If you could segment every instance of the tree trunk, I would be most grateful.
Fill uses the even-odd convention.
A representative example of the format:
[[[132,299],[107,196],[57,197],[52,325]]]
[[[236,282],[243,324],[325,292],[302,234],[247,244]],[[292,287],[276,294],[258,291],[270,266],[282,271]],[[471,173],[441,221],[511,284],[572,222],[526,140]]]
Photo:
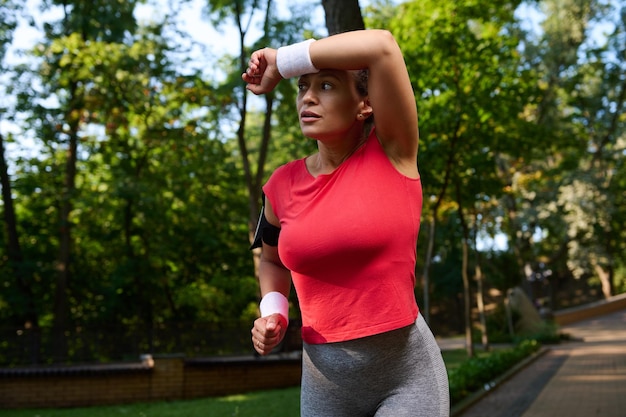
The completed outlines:
[[[428,324],[429,322],[429,309],[430,287],[430,271],[434,250],[436,225],[438,210],[443,201],[449,186],[453,169],[456,152],[455,149],[459,139],[460,121],[457,121],[454,134],[448,154],[443,182],[438,195],[436,201],[432,207],[432,218],[430,226],[430,232],[426,256],[423,271],[423,277],[424,297],[422,309],[422,314]]]
[[[31,361],[34,365],[39,362],[40,331],[37,311],[32,289],[29,282],[29,273],[24,269],[23,255],[18,237],[17,224],[17,220],[13,203],[10,179],[8,172],[8,165],[6,161],[3,136],[0,133],[0,183],[2,190],[2,199],[4,210],[5,227],[7,235],[7,250],[8,262],[11,270],[16,281],[17,287],[23,296],[25,302],[23,306],[13,306],[13,311],[20,315],[17,318],[22,326],[32,335],[32,341],[30,345],[31,355]]]
[[[602,292],[605,299],[610,298],[613,294],[613,286],[612,279],[610,271],[604,268],[596,262],[593,262],[593,266],[595,271],[599,278],[601,283]]]
[[[480,226],[478,213],[475,213],[474,219],[475,231],[473,235],[474,236],[475,266],[475,279],[477,283],[477,291],[476,298],[480,324],[481,332],[481,340],[483,348],[485,351],[489,350],[489,342],[485,308],[484,303],[484,296],[483,277],[481,263],[481,254],[477,248],[477,236]]]
[[[271,133],[271,121],[275,96],[272,92],[265,95],[266,109],[259,154],[256,166],[256,173],[253,173],[246,139],[247,107],[248,102],[247,91],[244,90],[241,101],[238,105],[238,109],[240,118],[237,133],[237,141],[242,160],[246,185],[248,192],[248,205],[249,209],[248,220],[248,232],[250,244],[253,241],[261,207],[260,200],[262,183],[264,176],[265,166]],[[243,73],[247,69],[248,55],[244,42],[248,25],[243,22],[244,10],[236,6],[234,18],[239,32],[239,58],[240,72]],[[264,36],[268,37],[272,0],[267,0],[265,5]],[[252,251],[255,273],[257,277],[260,258],[260,248]],[[249,13],[254,14],[254,10]]]
[[[57,262],[57,275],[54,299],[53,344],[53,356],[55,361],[63,361],[67,356],[67,344],[66,333],[68,329],[69,314],[68,291],[68,285],[70,278],[72,229],[70,216],[73,209],[72,201],[75,193],[76,165],[77,160],[78,128],[80,123],[79,116],[74,115],[75,109],[81,107],[76,105],[67,110],[66,119],[70,127],[69,134],[69,143],[66,155],[65,176],[64,185],[60,196],[59,221],[60,225],[59,232],[59,256]],[[75,98],[77,89],[74,84],[70,89],[70,96]]]
[[[468,271],[469,259],[469,250],[468,246],[469,238],[469,232],[467,224],[464,217],[463,210],[462,201],[459,182],[457,181],[455,186],[456,190],[459,218],[462,229],[462,267],[461,271],[464,293],[464,309],[465,339],[467,354],[470,358],[474,356],[474,350],[472,338],[471,298],[470,289],[470,284]]]
[[[435,207],[433,211],[433,216],[430,221],[428,243],[422,277],[423,297],[423,303],[420,309],[420,312],[426,322],[430,324],[430,314],[429,316],[430,308],[429,304],[430,296],[430,270],[434,248],[436,225],[436,221],[437,207]]]
[[[432,207],[432,217],[430,222],[430,226],[427,250],[423,271],[422,284],[423,282],[423,304],[420,310],[426,322],[429,323],[429,313],[430,309],[429,305],[430,293],[430,271],[434,250],[436,226],[438,210],[442,203],[450,181],[450,177],[452,170],[452,165],[454,158],[454,146],[457,140],[454,140],[448,156],[443,184],[437,197],[436,201]]]
[[[356,30],[360,30],[365,28],[358,0],[322,0],[322,4],[324,8],[326,21],[326,25],[329,35]]]
[[[19,265],[22,261],[22,253],[18,238],[15,212],[11,195],[12,194],[10,181],[8,171],[8,165],[5,158],[4,139],[0,133],[0,184],[2,188],[2,198],[4,209],[5,228],[7,233],[7,254],[10,262],[19,269]]]
[[[472,338],[471,302],[471,298],[469,281],[468,270],[467,272],[469,253],[467,240],[463,238],[462,249],[462,269],[461,273],[463,282],[464,294],[465,339],[467,355],[470,358],[474,356],[474,348]]]
[[[489,350],[489,342],[487,325],[486,320],[486,316],[484,304],[483,282],[482,270],[477,258],[477,263],[475,267],[475,279],[477,283],[477,292],[476,297],[481,329],[481,340],[483,348],[485,351]]]

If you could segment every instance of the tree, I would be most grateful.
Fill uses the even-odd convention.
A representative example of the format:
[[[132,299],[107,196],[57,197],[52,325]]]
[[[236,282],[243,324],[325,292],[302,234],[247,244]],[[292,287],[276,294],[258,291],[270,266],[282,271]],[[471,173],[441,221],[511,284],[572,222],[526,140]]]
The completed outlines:
[[[435,223],[443,208],[447,211],[456,206],[463,231],[461,244],[464,248],[471,242],[470,226],[466,219],[467,213],[474,210],[474,202],[483,196],[498,198],[504,188],[497,171],[497,155],[514,151],[523,122],[518,119],[529,93],[519,74],[518,40],[508,34],[508,28],[514,24],[514,12],[518,2],[503,1],[484,7],[471,2],[407,2],[391,25],[404,51],[417,94],[421,119],[421,136],[420,159],[427,162],[420,168],[425,188],[425,201],[433,202],[426,214],[430,219],[429,250],[426,255],[424,278],[428,281],[430,264],[434,256]],[[465,278],[465,300],[469,303],[469,251],[465,248],[463,255],[461,275]],[[471,319],[466,305],[466,344],[471,350]],[[430,295],[427,281],[424,285],[425,299]],[[428,300],[423,303],[428,309]]]
[[[68,353],[67,335],[73,335],[72,326],[90,317],[95,322],[106,316],[113,302],[97,306],[97,310],[85,303],[77,304],[75,300],[97,299],[112,290],[131,299],[121,309],[119,321],[136,322],[138,318],[150,334],[155,319],[154,306],[162,301],[161,294],[169,299],[169,310],[178,310],[168,281],[149,279],[163,272],[166,256],[160,257],[157,263],[151,255],[155,250],[149,235],[159,230],[143,226],[164,212],[159,206],[147,204],[146,193],[153,190],[142,183],[153,165],[152,160],[167,142],[181,133],[195,133],[186,126],[178,129],[176,120],[186,100],[205,104],[196,97],[212,98],[207,87],[193,85],[193,78],[176,77],[166,56],[166,47],[160,35],[162,27],[156,26],[141,34],[137,33],[132,13],[132,2],[121,9],[111,2],[91,3],[78,2],[68,9],[65,18],[50,30],[50,41],[42,49],[42,64],[39,70],[47,96],[57,97],[58,107],[31,106],[37,99],[37,93],[23,94],[22,109],[31,113],[50,159],[41,156],[42,171],[64,172],[62,181],[58,175],[55,182],[47,182],[47,195],[52,201],[49,207],[58,208],[60,223],[58,266],[54,306],[55,360],[63,360]],[[116,240],[110,232],[101,234],[102,242],[93,242],[91,233],[99,227],[82,214],[102,212],[103,227],[121,226],[121,240],[102,251],[103,244]],[[89,186],[95,178],[99,180],[93,191],[113,189],[112,200],[91,199]],[[112,268],[105,268],[107,255],[119,263]],[[108,6],[116,9],[104,14],[111,17],[103,20],[98,17]],[[89,132],[101,125],[103,136]],[[107,168],[111,170],[105,175],[93,175]],[[66,157],[60,157],[60,149],[66,147]],[[103,205],[111,210],[108,214],[100,209]],[[117,182],[108,187],[111,178]],[[72,243],[77,240],[83,243],[77,246]],[[155,209],[147,215],[144,210]],[[92,168],[85,173],[84,166]],[[111,300],[123,298],[115,295]]]
[[[608,35],[606,43],[596,44],[590,36],[593,22],[617,15],[616,8],[611,12],[611,2],[586,1],[582,2],[564,2],[544,1],[540,5],[546,17],[542,24],[543,34],[536,39],[529,39],[525,49],[526,59],[529,65],[534,65],[543,76],[540,84],[543,101],[529,114],[540,128],[543,137],[549,137],[548,158],[537,159],[531,164],[518,161],[513,163],[526,166],[526,174],[518,176],[514,187],[519,190],[517,202],[510,201],[519,224],[511,229],[511,242],[520,242],[513,237],[525,235],[526,254],[519,253],[529,271],[533,269],[533,259],[540,255],[549,260],[551,264],[578,278],[595,275],[600,279],[605,298],[613,293],[614,267],[619,261],[621,251],[616,244],[623,219],[612,196],[623,194],[615,186],[614,180],[621,164],[616,162],[623,146],[618,143],[623,133],[623,123],[619,120],[624,108],[625,86],[623,80],[623,39],[624,27],[619,18],[614,19],[614,31]],[[543,242],[532,242],[532,235],[538,230],[543,230]]]
[[[249,97],[240,78],[247,67],[248,57],[251,51],[268,45],[276,47],[295,42],[305,35],[304,31],[308,18],[306,8],[300,8],[299,12],[292,8],[292,17],[287,21],[279,19],[275,16],[273,1],[267,0],[262,10],[258,2],[239,1],[209,1],[208,8],[214,23],[223,22],[227,18],[231,18],[235,23],[239,36],[239,53],[236,59],[237,64],[227,68],[228,78],[220,88],[222,94],[235,97],[235,100],[230,102],[228,108],[236,112],[236,134],[239,153],[241,158],[248,198],[249,212],[248,221],[249,241],[252,242],[258,221],[261,205],[261,187],[266,178],[266,165],[273,135],[272,131],[288,123],[277,125],[273,125],[274,113],[285,99],[289,104],[294,94],[292,86],[288,83],[282,83],[278,90],[263,96],[264,110],[261,126],[253,140],[248,122],[249,111],[248,106]],[[246,36],[258,12],[263,12],[262,36],[254,42],[252,48],[245,47]],[[256,270],[258,265],[259,249],[253,252]],[[256,147],[256,153],[251,152],[252,145]],[[293,122],[292,116],[289,122]]]
[[[23,71],[15,85],[20,91],[20,108],[41,144],[41,151],[34,158],[17,160],[16,211],[25,213],[17,232],[34,238],[26,239],[25,254],[36,261],[35,298],[46,319],[43,327],[49,329],[54,303],[50,294],[60,275],[49,266],[58,263],[58,225],[55,214],[61,212],[58,197],[65,181],[66,161],[74,161],[74,191],[71,197],[71,262],[64,282],[68,316],[55,316],[57,334],[62,318],[66,323],[62,338],[54,360],[77,359],[77,352],[111,358],[108,343],[100,328],[107,325],[111,334],[133,334],[120,339],[138,342],[143,352],[188,340],[190,349],[216,349],[208,337],[194,342],[188,334],[178,334],[174,342],[159,340],[156,334],[193,320],[206,326],[232,326],[251,319],[250,306],[257,296],[249,258],[240,256],[246,249],[247,223],[242,224],[247,205],[239,150],[228,131],[229,106],[233,103],[233,90],[187,70],[184,62],[171,62],[172,51],[181,49],[161,36],[171,28],[167,14],[163,22],[127,31],[119,42],[106,28],[106,38],[86,39],[79,30],[57,38],[51,24],[51,41],[34,49],[41,64],[35,72]],[[263,122],[252,112],[253,123],[246,127],[246,134],[256,134],[248,142],[253,148],[261,142],[257,132],[267,131],[271,117],[294,120],[296,115],[279,109]],[[305,20],[301,17],[285,24],[273,17],[268,24],[276,38],[293,36]],[[239,91],[243,93],[239,68],[229,72]],[[286,152],[293,151],[290,129],[285,130]],[[74,130],[64,118],[79,115]],[[67,148],[71,132],[75,132],[76,148]],[[290,102],[294,87],[285,82],[284,87]],[[77,99],[70,103],[70,86],[75,86]],[[68,159],[64,150],[70,149],[76,157]],[[69,6],[66,21],[77,22],[71,15]],[[274,156],[272,164],[285,162]],[[42,106],[42,97],[53,98]],[[262,168],[257,175],[265,176]]]
[[[1,334],[0,363],[32,363],[53,361],[47,347],[54,319],[68,348],[55,358],[77,361],[121,359],[138,352],[205,354],[237,352],[212,334],[232,334],[232,341],[247,337],[249,321],[257,314],[257,288],[252,257],[244,256],[257,219],[261,185],[272,168],[314,150],[315,142],[302,140],[293,106],[295,83],[283,81],[273,96],[247,99],[239,74],[252,49],[268,45],[275,47],[315,35],[307,20],[311,10],[296,5],[287,19],[277,14],[272,2],[212,1],[212,18],[239,28],[244,41],[233,56],[209,58],[227,78],[213,78],[187,64],[186,41],[170,33],[185,34],[172,18],[185,3],[171,3],[162,20],[147,26],[134,26],[130,2],[102,1],[45,4],[67,12],[60,21],[45,23],[47,40],[30,52],[27,64],[11,67],[2,62],[4,92],[19,99],[3,101],[0,117],[22,128],[0,133],[0,145],[18,147],[34,141],[38,152],[0,153],[3,229],[0,235],[0,269],[4,289],[0,298],[0,321],[17,326]],[[607,294],[625,289],[624,118],[624,23],[613,2],[535,2],[545,14],[541,33],[528,32],[511,16],[518,2],[476,6],[473,2],[415,2],[399,5],[383,0],[364,10],[368,26],[387,27],[395,34],[406,58],[420,112],[420,168],[426,197],[417,264],[425,276],[423,314],[427,316],[431,297],[434,327],[453,321],[452,331],[467,331],[469,326],[452,320],[481,296],[480,283],[503,292],[523,282],[529,292],[539,290],[533,282],[543,264],[557,282],[569,282],[572,273],[599,289],[602,276]],[[0,53],[10,41],[16,4],[1,0]],[[508,235],[507,247],[479,251],[480,236]],[[589,37],[593,22],[605,22],[606,37]],[[26,339],[38,322],[41,332],[41,349]],[[327,17],[341,31],[350,29],[342,14]],[[54,316],[56,288],[66,313]],[[324,5],[334,10],[347,4],[327,1]]]
[[[74,72],[73,69],[82,69],[78,64],[84,57],[74,54],[81,45],[90,41],[100,41],[109,42],[122,41],[126,30],[133,32],[136,26],[133,16],[135,1],[124,2],[121,6],[105,0],[95,1],[76,0],[71,2],[64,1],[52,2],[63,7],[64,17],[56,26],[49,26],[51,60],[47,62],[42,72],[48,76],[46,82],[51,94],[56,94],[62,103],[56,119],[64,128],[48,139],[66,142],[66,153],[63,186],[59,195],[59,253],[56,268],[58,272],[55,289],[54,304],[54,339],[56,343],[56,355],[60,361],[65,357],[67,350],[66,338],[69,316],[68,287],[71,276],[72,242],[72,222],[71,217],[76,190],[76,170],[78,146],[80,130],[86,121],[83,117],[86,97],[91,74],[87,72]]]
[[[6,257],[8,262],[7,275],[14,277],[16,286],[18,290],[18,296],[10,300],[13,310],[14,322],[32,330],[32,355],[30,359],[34,363],[39,362],[38,354],[40,341],[39,326],[39,315],[32,286],[33,277],[24,257],[18,231],[18,222],[13,197],[13,189],[9,172],[9,166],[6,155],[4,135],[0,131],[0,185],[2,192],[3,215],[6,234]],[[6,74],[4,60],[7,46],[11,43],[13,33],[17,25],[17,15],[18,5],[8,0],[1,0],[0,5],[0,13],[3,17],[0,27],[0,74]],[[2,115],[7,112],[7,108],[0,108],[0,122],[2,119]]]
[[[358,0],[351,0],[347,1],[343,0],[322,0],[322,5],[325,11],[326,25],[329,35],[355,30],[359,30],[365,28],[360,6]]]
[[[584,61],[579,64],[576,74],[566,81],[565,91],[569,93],[566,104],[567,108],[572,110],[572,120],[578,135],[586,140],[586,151],[581,156],[576,177],[571,179],[569,187],[564,184],[563,193],[570,192],[578,197],[574,200],[567,198],[564,204],[569,206],[564,219],[570,226],[567,234],[577,242],[568,246],[569,264],[576,276],[580,276],[582,271],[593,271],[600,280],[603,294],[607,298],[614,294],[614,271],[621,255],[619,230],[623,230],[624,218],[614,198],[623,194],[615,185],[616,173],[622,168],[624,145],[619,143],[619,138],[624,136],[624,123],[623,116],[626,105],[626,68],[624,64],[626,24],[623,19],[615,21],[614,29],[608,36],[605,44],[586,48]],[[604,12],[603,6],[589,2],[586,19],[591,20]]]

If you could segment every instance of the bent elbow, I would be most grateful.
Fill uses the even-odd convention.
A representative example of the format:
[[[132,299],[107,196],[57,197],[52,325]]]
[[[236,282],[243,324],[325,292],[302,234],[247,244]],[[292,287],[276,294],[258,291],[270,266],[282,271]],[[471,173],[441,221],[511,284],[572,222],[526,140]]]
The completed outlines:
[[[385,29],[377,29],[373,31],[377,32],[375,35],[379,45],[378,51],[384,55],[392,55],[397,53],[401,53],[399,46],[393,34],[389,31]]]

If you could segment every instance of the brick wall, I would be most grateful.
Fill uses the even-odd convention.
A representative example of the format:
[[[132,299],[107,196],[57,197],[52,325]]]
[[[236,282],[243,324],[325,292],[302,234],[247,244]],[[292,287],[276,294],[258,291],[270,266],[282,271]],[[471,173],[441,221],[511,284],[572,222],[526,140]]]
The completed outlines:
[[[125,403],[187,399],[235,394],[257,390],[292,387],[300,384],[301,370],[301,357],[299,353],[273,355],[267,358],[249,357],[196,359],[186,359],[180,356],[158,357],[144,357],[142,363],[79,366],[0,369],[0,408],[53,408],[119,404]]]
[[[286,360],[279,357],[259,358],[246,362],[231,359],[213,360],[197,360],[188,363],[186,368],[185,389],[185,398],[191,398],[228,395],[233,393],[250,391],[262,389],[273,389],[299,385],[301,376],[301,360],[299,354],[297,359]]]

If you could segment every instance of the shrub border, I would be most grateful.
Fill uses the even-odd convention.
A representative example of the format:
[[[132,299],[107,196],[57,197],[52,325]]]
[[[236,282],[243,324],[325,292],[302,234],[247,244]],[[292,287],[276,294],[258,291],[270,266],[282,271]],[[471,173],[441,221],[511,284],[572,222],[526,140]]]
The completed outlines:
[[[473,392],[456,403],[452,405],[450,415],[450,417],[458,417],[470,407],[486,396],[499,388],[503,383],[541,357],[550,350],[550,348],[540,347],[538,351],[523,359],[510,368],[505,372],[491,381],[485,383],[482,388]]]

